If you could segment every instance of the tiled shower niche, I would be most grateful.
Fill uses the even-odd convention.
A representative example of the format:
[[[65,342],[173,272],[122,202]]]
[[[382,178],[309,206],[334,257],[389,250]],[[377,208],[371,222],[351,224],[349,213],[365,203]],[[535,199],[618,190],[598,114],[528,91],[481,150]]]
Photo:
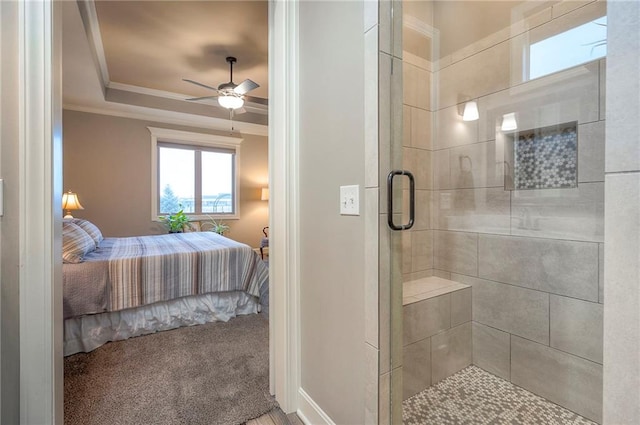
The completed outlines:
[[[578,178],[577,161],[577,147],[578,143],[577,122],[571,122],[554,126],[522,131],[506,135],[505,161],[507,165],[505,169],[505,189],[511,190],[573,188],[577,187]]]

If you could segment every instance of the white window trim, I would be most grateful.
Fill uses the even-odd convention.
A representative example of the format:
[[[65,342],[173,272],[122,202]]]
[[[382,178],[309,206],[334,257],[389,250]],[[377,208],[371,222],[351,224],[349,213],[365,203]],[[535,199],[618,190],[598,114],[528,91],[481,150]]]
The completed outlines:
[[[159,213],[158,208],[158,167],[157,148],[158,142],[168,142],[177,144],[192,145],[199,145],[205,147],[234,149],[235,153],[234,203],[234,214],[190,215],[191,221],[206,220],[210,217],[224,219],[240,219],[239,204],[240,156],[240,145],[243,140],[242,138],[191,132],[171,129],[152,127],[147,127],[151,134],[151,184],[152,188],[151,205],[151,220],[157,222]]]

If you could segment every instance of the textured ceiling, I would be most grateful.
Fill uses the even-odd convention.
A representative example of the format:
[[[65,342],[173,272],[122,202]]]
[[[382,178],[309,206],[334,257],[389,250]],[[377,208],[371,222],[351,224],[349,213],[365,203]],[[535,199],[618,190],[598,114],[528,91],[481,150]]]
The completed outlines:
[[[205,89],[183,82],[181,78],[189,78],[214,87],[229,80],[228,64],[224,61],[226,56],[234,56],[239,60],[234,67],[234,82],[239,83],[248,77],[260,85],[251,95],[264,98],[268,97],[268,1],[95,1],[110,81],[159,90],[196,96],[204,96],[211,93]]]

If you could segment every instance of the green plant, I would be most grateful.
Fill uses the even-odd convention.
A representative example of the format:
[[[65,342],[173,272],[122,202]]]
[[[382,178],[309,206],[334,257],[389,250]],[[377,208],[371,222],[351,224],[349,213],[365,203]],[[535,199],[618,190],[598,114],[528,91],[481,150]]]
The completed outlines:
[[[177,212],[164,216],[160,216],[158,217],[163,223],[170,233],[182,233],[185,228],[192,228],[189,217],[184,213],[182,205],[179,205],[181,209]]]
[[[211,231],[222,235],[230,229],[228,225],[222,222],[222,220],[217,221],[208,215],[206,216],[209,217],[209,221],[203,222],[201,224],[202,231],[203,230]],[[206,226],[209,229],[205,229]]]

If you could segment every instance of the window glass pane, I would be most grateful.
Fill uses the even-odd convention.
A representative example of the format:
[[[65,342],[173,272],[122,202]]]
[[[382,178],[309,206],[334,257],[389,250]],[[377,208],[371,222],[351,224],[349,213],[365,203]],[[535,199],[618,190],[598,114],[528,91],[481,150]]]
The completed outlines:
[[[178,211],[181,204],[187,214],[195,212],[195,174],[194,151],[185,149],[180,149],[164,147],[159,147],[159,187],[160,213],[173,213]]]
[[[229,153],[223,153],[202,151],[202,213],[233,213],[233,190],[234,186],[233,177],[233,163],[234,155]]]
[[[605,16],[595,20],[530,45],[530,80],[546,75],[606,56],[607,18]]]

